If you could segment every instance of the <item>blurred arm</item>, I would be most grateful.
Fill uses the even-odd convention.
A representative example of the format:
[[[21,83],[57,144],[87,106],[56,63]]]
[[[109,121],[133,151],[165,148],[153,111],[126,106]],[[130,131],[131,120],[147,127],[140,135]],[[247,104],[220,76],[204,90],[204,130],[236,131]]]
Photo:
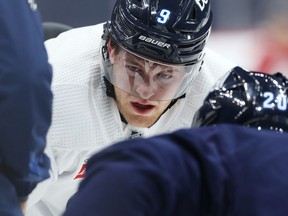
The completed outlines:
[[[43,152],[46,142],[46,134],[50,125],[51,119],[52,94],[50,89],[51,79],[52,78],[51,67],[48,63],[46,51],[43,44],[43,34],[39,14],[35,11],[31,9],[27,1],[5,0],[0,2],[0,115],[1,119],[0,124],[0,172],[4,174],[14,184],[19,200],[25,202],[27,197],[38,183],[49,176],[49,159]]]

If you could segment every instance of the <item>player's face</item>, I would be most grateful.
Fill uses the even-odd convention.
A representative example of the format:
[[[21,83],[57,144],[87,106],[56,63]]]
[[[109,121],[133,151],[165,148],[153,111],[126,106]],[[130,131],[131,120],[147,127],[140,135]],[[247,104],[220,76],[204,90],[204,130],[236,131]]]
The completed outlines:
[[[128,51],[120,47],[117,48],[111,47],[108,43],[109,61],[105,62],[106,73],[105,76],[114,86],[116,98],[116,102],[120,112],[125,118],[129,124],[140,127],[149,127],[155,123],[171,102],[171,100],[176,98],[184,94],[193,77],[195,77],[195,73],[193,73],[195,66],[174,65],[170,65],[152,61],[139,56]]]
[[[113,48],[108,46],[109,56],[109,60],[104,62],[106,78],[115,86],[125,92],[141,99],[152,101],[165,101],[175,99],[183,95],[193,79],[199,70],[198,64],[186,66],[184,65],[171,65],[153,61],[137,55],[121,47]]]
[[[165,100],[169,99],[174,98],[183,78],[186,74],[182,71],[177,71],[170,66],[164,65],[159,64],[139,57],[132,54],[126,51],[121,51],[120,54],[115,57],[114,60],[113,70],[115,71],[113,74],[114,84],[123,90],[137,97],[147,100]]]
[[[119,110],[129,124],[139,127],[150,127],[155,123],[171,102],[171,100],[152,100],[155,98],[162,98],[170,94],[174,96],[175,92],[180,84],[181,77],[181,73],[172,74],[171,67],[161,65],[148,61],[122,50],[116,55],[110,54],[113,58],[113,75],[116,103]],[[166,89],[163,86],[171,84],[169,93]]]

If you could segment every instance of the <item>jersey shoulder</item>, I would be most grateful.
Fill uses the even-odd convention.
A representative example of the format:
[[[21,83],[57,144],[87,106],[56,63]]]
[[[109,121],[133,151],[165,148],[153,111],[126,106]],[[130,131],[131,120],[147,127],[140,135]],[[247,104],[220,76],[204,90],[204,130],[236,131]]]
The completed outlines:
[[[83,85],[87,86],[92,79],[90,78],[94,77],[93,80],[97,80],[98,84],[101,77],[101,68],[100,70],[101,57],[100,53],[101,39],[103,28],[103,24],[99,24],[97,25],[77,28],[69,30],[61,34],[57,37],[46,41],[45,45],[47,49],[49,61],[53,68],[53,86],[58,85]]]

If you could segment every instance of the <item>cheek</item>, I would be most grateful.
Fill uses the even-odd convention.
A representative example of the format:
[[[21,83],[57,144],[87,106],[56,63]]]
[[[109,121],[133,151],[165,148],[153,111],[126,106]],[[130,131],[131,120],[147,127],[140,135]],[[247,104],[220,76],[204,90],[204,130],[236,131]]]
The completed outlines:
[[[126,90],[130,85],[131,76],[130,78],[127,73],[126,73],[124,68],[119,64],[114,64],[113,67],[113,75],[114,83],[119,87]]]
[[[120,89],[116,87],[114,87],[114,90],[117,102],[118,101],[120,101],[122,97]]]
[[[159,102],[158,107],[160,107],[161,111],[163,111],[168,107],[171,102],[172,101],[161,101],[163,102]]]
[[[120,89],[116,87],[114,87],[115,94],[116,98],[117,101],[122,104],[126,102],[125,101],[129,100],[128,99],[128,94]]]

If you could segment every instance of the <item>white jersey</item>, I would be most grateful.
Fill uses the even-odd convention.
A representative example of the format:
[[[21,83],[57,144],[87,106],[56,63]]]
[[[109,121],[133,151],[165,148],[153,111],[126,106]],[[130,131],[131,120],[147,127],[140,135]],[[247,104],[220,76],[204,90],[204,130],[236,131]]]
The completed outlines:
[[[52,165],[51,178],[37,186],[29,199],[27,216],[58,216],[64,211],[67,201],[77,189],[79,183],[84,176],[87,159],[94,153],[107,146],[118,141],[140,135],[144,137],[170,132],[180,128],[190,127],[196,110],[202,105],[203,100],[219,77],[231,70],[235,66],[207,48],[202,70],[193,82],[187,93],[185,98],[179,100],[167,111],[161,117],[151,128],[139,128],[123,124],[114,100],[106,95],[103,73],[100,68],[101,60],[100,47],[103,24],[79,28],[68,31],[53,39],[47,41],[46,45],[50,61],[54,70],[52,88],[54,95],[54,99],[52,125],[47,136],[48,145],[46,150],[51,159]]]

